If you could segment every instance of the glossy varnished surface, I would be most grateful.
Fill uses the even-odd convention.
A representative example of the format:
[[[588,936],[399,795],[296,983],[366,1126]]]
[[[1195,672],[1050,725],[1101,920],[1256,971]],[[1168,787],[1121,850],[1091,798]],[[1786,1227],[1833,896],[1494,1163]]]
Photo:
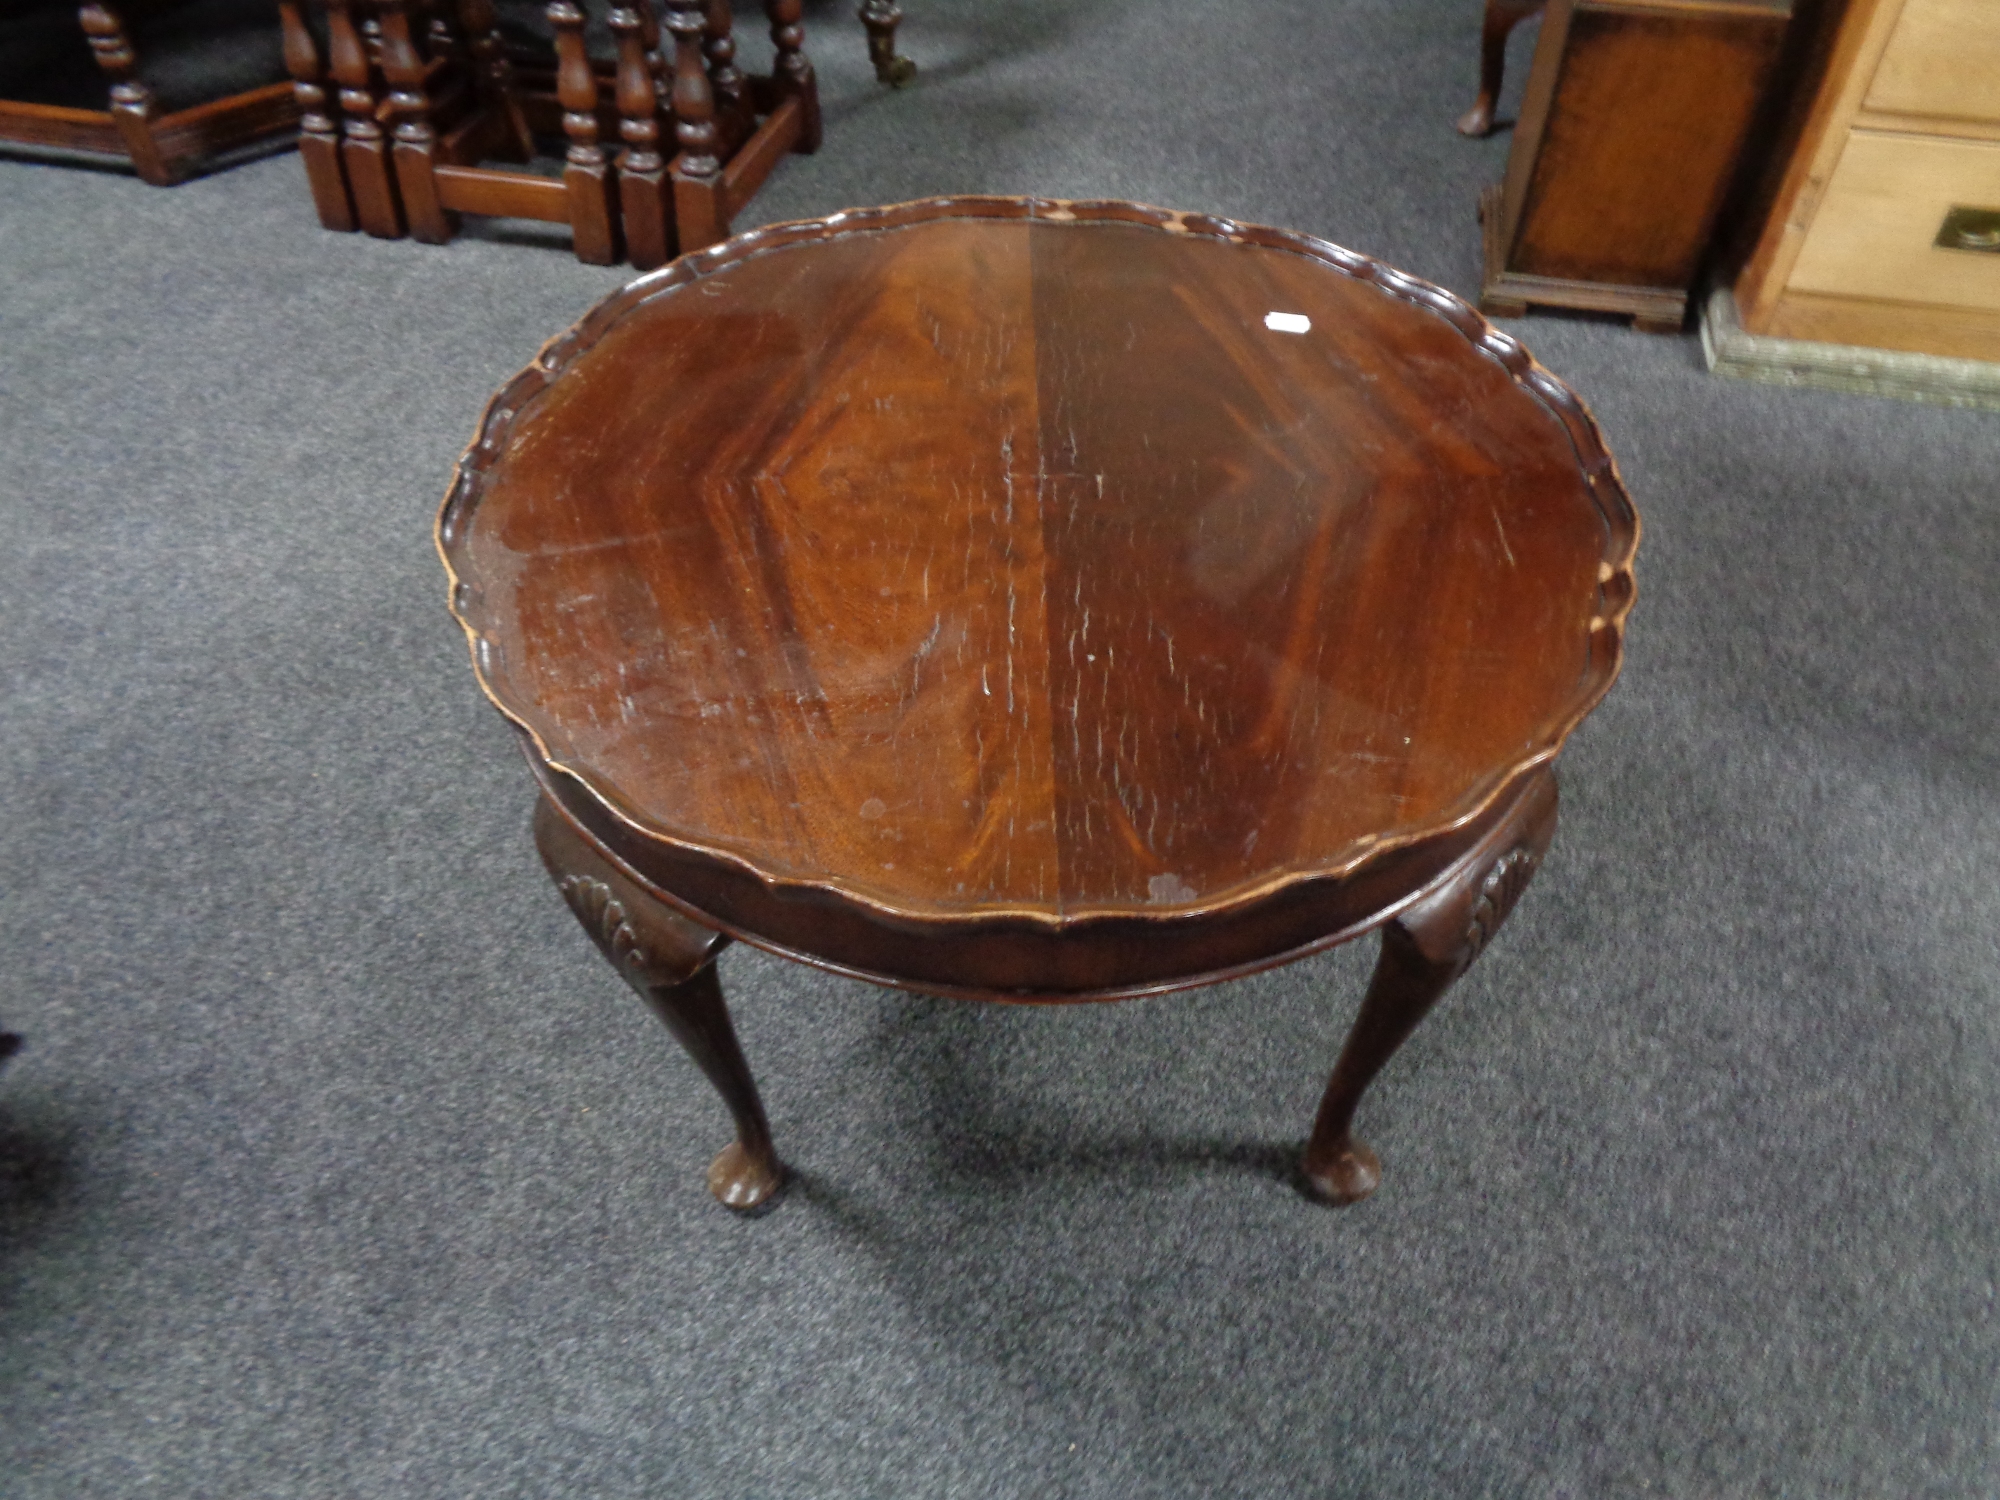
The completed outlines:
[[[447,507],[440,537],[486,685],[571,795],[613,809],[619,835],[675,863],[895,921],[1000,919],[1057,929],[1122,913],[1171,917],[1242,908],[1448,836],[1559,745],[1615,674],[1636,524],[1588,419],[1567,392],[1455,299],[1318,241],[1125,207],[971,199],[786,227],[690,257],[615,297],[498,397]],[[1309,318],[1305,334],[1267,328],[1271,312]]]

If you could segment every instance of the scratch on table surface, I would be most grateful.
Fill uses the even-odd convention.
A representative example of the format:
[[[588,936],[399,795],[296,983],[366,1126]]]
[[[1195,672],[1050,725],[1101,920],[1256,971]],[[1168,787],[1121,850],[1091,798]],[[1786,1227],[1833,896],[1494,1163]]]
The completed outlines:
[[[1507,540],[1496,503],[1491,509],[1502,547],[1510,566],[1518,568],[1518,564]]]

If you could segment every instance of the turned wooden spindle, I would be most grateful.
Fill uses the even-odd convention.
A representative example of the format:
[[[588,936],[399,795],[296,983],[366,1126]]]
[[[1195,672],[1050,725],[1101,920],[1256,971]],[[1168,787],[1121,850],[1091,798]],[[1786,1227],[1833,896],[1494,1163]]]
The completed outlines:
[[[416,47],[409,16],[409,0],[378,0],[381,26],[381,68],[390,88],[388,100],[395,117],[393,159],[410,235],[423,243],[441,244],[449,241],[457,226],[440,202],[434,173],[437,151],[437,137],[428,90],[428,65]]]
[[[617,176],[628,257],[635,268],[647,271],[667,262],[673,251],[665,159],[660,149],[660,107],[647,49],[642,8],[622,3],[611,8],[608,21],[618,45],[616,96],[624,145],[617,160]]]
[[[327,229],[353,233],[358,224],[340,162],[339,129],[325,84],[324,65],[316,42],[304,19],[301,0],[278,0],[284,58],[301,112],[299,151],[320,223]]]
[[[706,70],[703,49],[705,22],[702,0],[667,0],[666,24],[674,39],[674,78],[670,96],[678,152],[671,166],[678,248],[682,254],[726,239],[729,232],[729,216],[723,190],[720,133],[715,121],[715,100]]]
[[[498,27],[492,0],[458,0],[459,27],[471,52],[474,86],[484,107],[502,121],[503,140],[494,148],[494,155],[505,160],[527,162],[533,158],[533,139],[515,88],[512,69]]]
[[[782,92],[799,98],[802,114],[800,138],[794,149],[804,153],[816,151],[823,133],[814,70],[803,49],[802,0],[764,0],[764,8],[770,24],[770,34],[776,49],[773,66],[773,81]]]
[[[583,34],[585,14],[573,0],[553,0],[546,12],[555,33],[558,99],[564,111],[562,122],[569,143],[563,177],[568,196],[575,253],[579,259],[592,264],[615,264],[619,258],[612,201],[611,169],[601,144],[598,117],[599,89]]]
[[[642,0],[636,7],[640,18],[642,39],[648,67],[655,81],[657,91],[664,109],[667,90],[669,86],[669,63],[665,55],[662,43],[664,33],[654,6],[649,0]]]
[[[97,64],[110,80],[110,110],[138,176],[149,183],[162,186],[174,184],[180,177],[168,164],[152,131],[157,105],[150,88],[135,76],[137,59],[121,17],[109,5],[93,2],[81,6],[78,16]]]
[[[897,31],[904,14],[894,0],[862,0],[858,14],[867,32],[870,57],[878,81],[900,88],[915,78],[917,67],[914,60],[896,55],[895,44]]]
[[[723,122],[730,150],[754,128],[754,110],[749,96],[747,81],[735,62],[737,50],[733,34],[733,18],[730,0],[704,0],[704,52],[707,60],[709,81],[716,101],[719,119]]]
[[[353,0],[328,0],[329,65],[338,86],[343,118],[341,160],[359,225],[372,236],[397,239],[403,232],[401,212],[390,166],[388,143],[377,117],[380,102],[374,88],[374,67],[354,13]]]
[[[448,10],[438,9],[433,11],[426,30],[424,49],[426,57],[433,62],[441,62],[453,68],[461,68],[466,64],[467,53],[463,39],[454,20]]]

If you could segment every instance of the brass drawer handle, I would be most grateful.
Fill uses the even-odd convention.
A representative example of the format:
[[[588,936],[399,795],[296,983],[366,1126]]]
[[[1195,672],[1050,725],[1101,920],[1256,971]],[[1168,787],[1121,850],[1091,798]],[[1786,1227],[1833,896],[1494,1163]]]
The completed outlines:
[[[1954,206],[1949,209],[1934,243],[1938,247],[1993,253],[2000,253],[2000,209]]]

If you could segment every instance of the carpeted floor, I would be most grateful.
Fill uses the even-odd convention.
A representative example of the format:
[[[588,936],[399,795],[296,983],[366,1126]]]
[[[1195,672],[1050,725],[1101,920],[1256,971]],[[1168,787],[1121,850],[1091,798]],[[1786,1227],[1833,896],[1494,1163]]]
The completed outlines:
[[[723,974],[799,1188],[767,1218],[734,1219],[701,1186],[724,1116],[691,1067],[585,943],[535,862],[524,767],[472,682],[429,537],[434,507],[487,394],[622,276],[580,265],[540,229],[477,227],[447,249],[326,234],[314,225],[296,157],[280,156],[169,191],[118,176],[0,161],[0,1020],[28,1043],[0,1078],[0,1492],[11,1497],[574,1496],[1990,1496],[2000,1491],[2000,508],[2000,418],[1711,379],[1694,342],[1546,315],[1511,325],[1595,406],[1647,523],[1626,675],[1565,755],[1563,832],[1509,930],[1391,1066],[1363,1110],[1387,1177],[1374,1201],[1337,1214],[1311,1207],[1282,1178],[1373,956],[1363,945],[1191,997],[1048,1013],[910,1000],[733,949]],[[947,191],[1124,196],[1309,230],[1476,292],[1475,192],[1500,173],[1507,144],[1456,138],[1477,39],[1471,0],[910,0],[911,90],[877,90],[845,2],[808,12],[828,110],[824,152],[785,163],[743,224]]]

